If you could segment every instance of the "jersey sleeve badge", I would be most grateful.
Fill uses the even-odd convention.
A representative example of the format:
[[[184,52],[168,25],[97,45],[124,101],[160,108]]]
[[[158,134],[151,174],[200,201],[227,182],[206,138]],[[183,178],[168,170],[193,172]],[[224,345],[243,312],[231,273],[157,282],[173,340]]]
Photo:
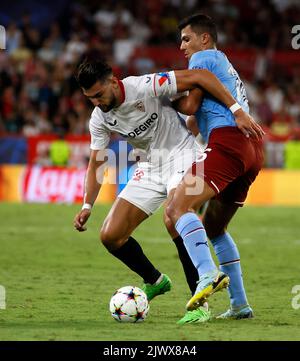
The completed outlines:
[[[159,79],[158,77],[158,82],[161,87],[167,80],[169,85],[170,83],[171,85],[171,80],[169,74],[165,72],[160,72],[162,73],[158,73]]]

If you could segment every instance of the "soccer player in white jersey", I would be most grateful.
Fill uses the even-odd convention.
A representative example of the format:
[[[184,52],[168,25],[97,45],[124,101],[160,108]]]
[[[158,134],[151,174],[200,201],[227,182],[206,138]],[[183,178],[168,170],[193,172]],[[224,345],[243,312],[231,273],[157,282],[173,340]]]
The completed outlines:
[[[76,78],[86,97],[90,99],[95,107],[90,119],[91,149],[90,159],[86,175],[84,203],[81,210],[74,218],[74,227],[79,231],[83,231],[101,186],[102,173],[105,162],[105,150],[109,142],[111,132],[120,133],[134,148],[139,150],[145,161],[139,165],[139,169],[116,199],[102,226],[100,238],[107,250],[140,276],[144,281],[143,289],[146,293],[149,300],[170,290],[171,282],[168,276],[158,271],[146,256],[138,242],[131,236],[132,232],[167,199],[171,198],[185,171],[194,161],[198,148],[194,138],[181,123],[175,110],[164,103],[163,99],[199,86],[203,88],[229,107],[236,101],[213,74],[205,70],[187,70],[146,75],[138,77],[130,77],[120,80],[113,75],[111,67],[101,60],[88,58],[78,68]],[[249,130],[253,128],[252,119],[246,113],[240,112],[236,120],[240,125]],[[152,149],[164,149],[164,157],[159,162],[152,155]],[[189,155],[187,160],[187,149]]]

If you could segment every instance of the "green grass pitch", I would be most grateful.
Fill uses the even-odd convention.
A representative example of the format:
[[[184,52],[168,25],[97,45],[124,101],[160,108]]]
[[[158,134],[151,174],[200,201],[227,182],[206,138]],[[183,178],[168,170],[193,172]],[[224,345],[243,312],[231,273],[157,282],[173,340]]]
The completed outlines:
[[[120,324],[113,320],[108,310],[108,303],[113,292],[119,287],[131,284],[139,286],[142,282],[139,278],[108,253],[98,240],[99,228],[109,210],[109,206],[96,206],[88,225],[88,231],[80,234],[73,230],[72,221],[79,206],[13,204],[1,203],[0,208],[1,225],[0,240],[0,284],[6,288],[6,310],[0,310],[0,340],[226,340],[300,340],[299,316],[300,310],[292,308],[292,287],[300,283],[300,261],[299,209],[278,207],[262,208],[246,207],[239,212],[229,228],[240,249],[245,284],[250,302],[255,312],[255,319],[237,321],[213,320],[208,323],[179,326],[175,323],[183,314],[189,294],[175,248],[163,226],[161,210],[144,222],[134,234],[148,256],[159,270],[168,274],[174,282],[172,291],[153,300],[147,320],[139,324]],[[228,305],[227,290],[211,296],[210,305],[215,315],[227,309]]]

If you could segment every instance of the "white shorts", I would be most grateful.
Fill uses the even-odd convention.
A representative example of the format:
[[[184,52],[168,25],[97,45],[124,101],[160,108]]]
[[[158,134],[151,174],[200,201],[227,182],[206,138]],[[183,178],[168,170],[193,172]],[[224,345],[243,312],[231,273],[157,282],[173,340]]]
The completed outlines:
[[[181,153],[177,153],[171,161],[163,163],[159,166],[155,166],[151,163],[146,162],[140,163],[133,176],[118,196],[126,200],[142,210],[148,215],[153,214],[167,198],[170,191],[178,186],[182,179],[185,173],[192,165],[195,160],[199,155],[201,151],[200,148],[188,149]]]

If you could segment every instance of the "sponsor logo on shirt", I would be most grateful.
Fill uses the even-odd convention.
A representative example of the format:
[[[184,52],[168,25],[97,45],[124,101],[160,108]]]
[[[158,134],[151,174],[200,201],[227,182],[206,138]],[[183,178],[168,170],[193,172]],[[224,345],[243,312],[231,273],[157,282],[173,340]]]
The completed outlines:
[[[158,114],[156,113],[152,113],[150,117],[143,123],[137,127],[132,131],[127,134],[122,134],[123,137],[128,138],[126,137],[134,138],[140,135],[153,125],[154,121],[158,118]]]
[[[160,86],[161,86],[166,82],[164,81],[168,81],[168,84],[171,84],[171,80],[169,74],[164,72],[160,72],[162,73],[158,73],[159,77],[159,80],[158,81]]]

